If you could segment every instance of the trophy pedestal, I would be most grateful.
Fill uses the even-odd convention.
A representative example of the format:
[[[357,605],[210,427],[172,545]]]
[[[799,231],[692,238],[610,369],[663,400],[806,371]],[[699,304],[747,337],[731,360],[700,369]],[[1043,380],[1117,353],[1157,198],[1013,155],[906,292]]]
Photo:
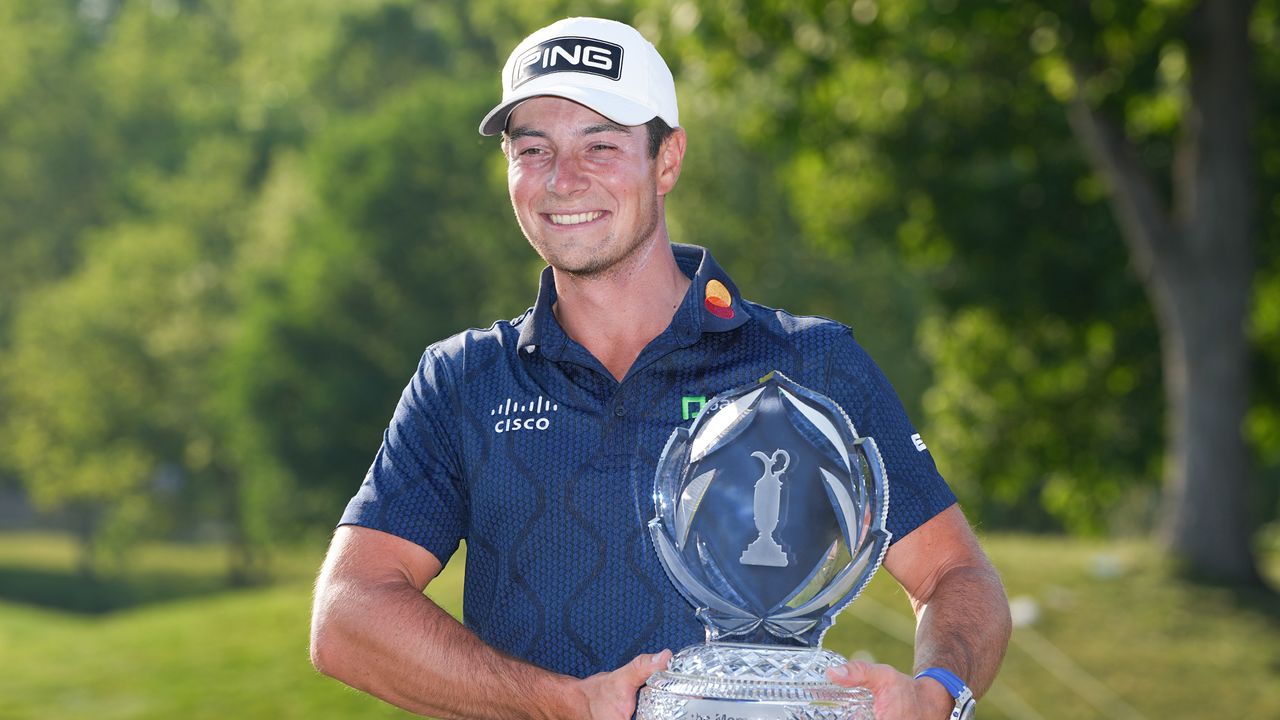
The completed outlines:
[[[840,655],[820,648],[795,648],[723,643],[710,643],[688,647],[675,655],[668,669],[652,675],[640,692],[637,720],[874,720],[872,694],[866,688],[848,688],[830,683],[825,676],[826,669],[846,662]]]

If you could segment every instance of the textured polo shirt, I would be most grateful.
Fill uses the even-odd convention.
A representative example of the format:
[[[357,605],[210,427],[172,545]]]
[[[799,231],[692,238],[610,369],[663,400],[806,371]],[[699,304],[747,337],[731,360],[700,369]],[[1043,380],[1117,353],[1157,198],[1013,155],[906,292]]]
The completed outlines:
[[[890,484],[889,529],[896,541],[955,501],[889,383],[844,325],[822,318],[800,317],[743,300],[733,282],[702,247],[673,245],[677,264],[692,282],[669,327],[645,347],[621,382],[560,327],[551,310],[556,296],[550,268],[544,270],[536,305],[516,319],[461,333],[428,347],[403,394],[371,468],[340,521],[384,531],[415,542],[446,563],[464,538],[467,542],[463,622],[490,645],[554,671],[581,676],[615,668],[639,653],[681,648],[703,640],[704,630],[657,560],[646,526],[653,515],[654,468],[675,427],[690,424],[705,401],[775,370],[841,404],[860,435],[874,437],[882,453]]]

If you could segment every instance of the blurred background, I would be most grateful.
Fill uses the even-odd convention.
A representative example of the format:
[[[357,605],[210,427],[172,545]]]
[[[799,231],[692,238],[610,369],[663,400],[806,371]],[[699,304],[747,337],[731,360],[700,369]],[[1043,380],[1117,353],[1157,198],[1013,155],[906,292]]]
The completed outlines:
[[[310,586],[333,525],[371,460],[393,409],[426,344],[462,329],[518,315],[533,301],[540,262],[512,222],[498,143],[475,129],[500,94],[498,74],[507,53],[526,33],[565,15],[597,15],[633,23],[662,50],[676,77],[690,147],[681,182],[667,204],[674,239],[709,246],[750,299],[848,323],[893,381],[1005,578],[1017,627],[1003,673],[980,711],[988,718],[1280,718],[1280,367],[1280,0],[1042,0],[577,1],[441,0],[6,0],[0,3],[0,718],[325,718],[402,716],[397,710],[315,675],[306,658]],[[882,576],[827,635],[828,648],[909,667],[912,624],[903,594]],[[460,611],[460,561],[430,588],[443,605]]]

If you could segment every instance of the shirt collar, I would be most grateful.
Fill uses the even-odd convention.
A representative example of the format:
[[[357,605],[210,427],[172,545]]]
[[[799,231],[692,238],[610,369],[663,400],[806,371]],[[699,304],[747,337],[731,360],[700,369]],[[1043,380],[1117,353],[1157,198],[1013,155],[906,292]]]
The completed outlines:
[[[741,326],[748,320],[738,288],[704,247],[672,243],[671,247],[678,267],[691,279],[691,284],[669,327],[653,343],[674,343],[680,346],[693,345],[705,332],[724,332]],[[566,335],[555,318],[552,308],[557,296],[551,267],[542,270],[537,300],[521,329],[518,341],[520,350],[530,354],[538,350],[550,359],[559,360],[577,351],[587,352]]]

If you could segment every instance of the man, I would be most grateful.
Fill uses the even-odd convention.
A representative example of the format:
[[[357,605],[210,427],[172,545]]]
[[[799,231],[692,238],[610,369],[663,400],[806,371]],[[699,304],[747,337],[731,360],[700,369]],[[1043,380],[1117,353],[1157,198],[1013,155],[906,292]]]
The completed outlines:
[[[514,49],[503,71],[504,99],[480,125],[484,135],[502,134],[513,210],[526,238],[547,263],[535,306],[515,320],[460,334],[429,347],[401,399],[370,472],[345,512],[317,583],[312,630],[312,660],[321,671],[411,711],[442,717],[628,718],[634,711],[637,689],[679,649],[703,638],[693,611],[666,578],[647,537],[654,468],[672,429],[691,422],[699,401],[775,370],[838,401],[862,433],[876,438],[887,462],[893,500],[889,527],[895,538],[883,565],[905,587],[919,617],[915,670],[936,669],[918,679],[883,665],[853,662],[830,673],[832,681],[873,690],[878,718],[947,718],[963,692],[983,693],[995,676],[1010,630],[1003,588],[884,377],[841,324],[795,316],[745,301],[706,250],[670,243],[665,222],[664,199],[677,183],[686,146],[670,72],[654,47],[628,25],[575,17],[537,31]],[[468,541],[464,627],[422,594],[464,537]]]

